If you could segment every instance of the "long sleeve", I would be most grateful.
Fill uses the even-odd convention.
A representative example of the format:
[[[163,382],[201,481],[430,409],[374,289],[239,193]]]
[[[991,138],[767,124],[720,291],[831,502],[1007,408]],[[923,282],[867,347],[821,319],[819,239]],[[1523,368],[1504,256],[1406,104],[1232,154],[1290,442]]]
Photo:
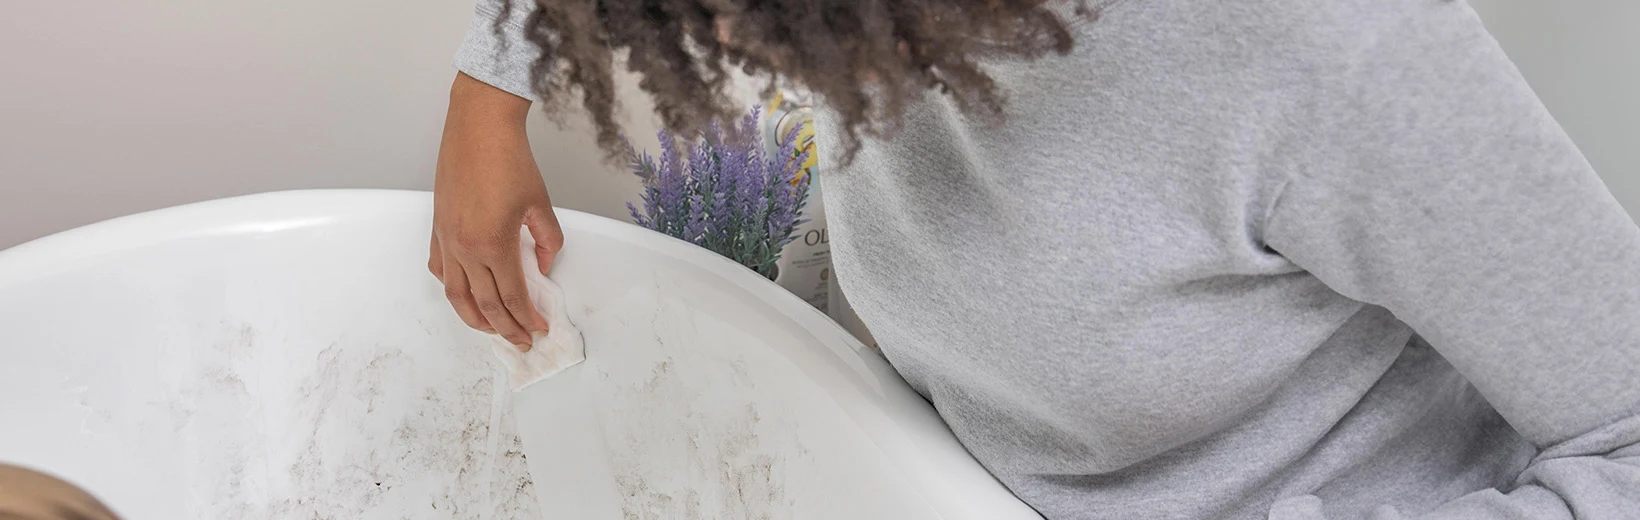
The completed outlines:
[[[478,0],[469,30],[455,57],[455,65],[457,69],[478,80],[524,98],[538,100],[531,87],[530,69],[533,63],[540,54],[539,48],[524,38],[524,24],[534,6],[531,0],[513,0],[509,10],[506,0]]]
[[[1424,513],[1379,509],[1374,519],[1426,518],[1433,519],[1640,519],[1640,232],[1468,8],[1432,8],[1388,18],[1374,41],[1362,42],[1337,63],[1340,80],[1309,109],[1308,159],[1293,170],[1269,214],[1265,243],[1342,294],[1392,311],[1449,360],[1519,433],[1542,450],[1510,488],[1478,491]]]

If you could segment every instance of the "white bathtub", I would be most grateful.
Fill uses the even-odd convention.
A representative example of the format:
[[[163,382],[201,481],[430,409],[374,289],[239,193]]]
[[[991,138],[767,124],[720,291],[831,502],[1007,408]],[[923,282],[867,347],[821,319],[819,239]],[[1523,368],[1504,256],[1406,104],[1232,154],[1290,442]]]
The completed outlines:
[[[258,195],[162,210],[88,226],[0,252],[0,460],[43,469],[86,487],[128,518],[460,518],[1037,519],[965,453],[929,407],[883,361],[817,312],[753,273],[710,253],[626,224],[565,210],[560,214],[569,244],[553,270],[587,342],[587,362],[517,395],[506,392],[480,334],[460,326],[425,267],[431,196],[418,192],[314,191]]]

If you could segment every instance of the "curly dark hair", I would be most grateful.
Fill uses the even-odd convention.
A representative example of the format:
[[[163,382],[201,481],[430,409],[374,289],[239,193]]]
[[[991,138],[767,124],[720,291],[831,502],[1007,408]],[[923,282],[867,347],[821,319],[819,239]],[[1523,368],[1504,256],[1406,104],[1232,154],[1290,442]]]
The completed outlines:
[[[896,128],[907,101],[931,88],[950,96],[966,114],[999,122],[1005,98],[976,60],[985,56],[1034,59],[1049,53],[1067,54],[1073,47],[1070,19],[1097,16],[1082,0],[537,0],[525,26],[527,39],[543,51],[532,69],[532,85],[550,115],[560,116],[566,100],[577,92],[594,125],[599,145],[614,158],[622,148],[614,80],[617,53],[625,50],[627,67],[640,76],[639,87],[652,97],[663,125],[675,135],[692,135],[712,120],[740,113],[724,92],[733,66],[753,77],[768,78],[770,90],[784,84],[804,88],[839,114],[847,158],[857,149],[860,133],[880,137]],[[1045,1],[1064,1],[1075,7],[1067,17],[1045,5]],[[505,10],[517,9],[516,0],[506,0]]]

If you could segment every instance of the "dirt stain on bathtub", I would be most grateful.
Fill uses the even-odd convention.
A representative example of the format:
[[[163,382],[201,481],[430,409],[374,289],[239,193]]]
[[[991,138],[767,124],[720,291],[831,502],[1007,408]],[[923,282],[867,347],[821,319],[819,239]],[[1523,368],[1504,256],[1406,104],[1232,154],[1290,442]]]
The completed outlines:
[[[612,452],[616,485],[622,500],[623,518],[631,519],[667,518],[772,520],[790,517],[783,505],[783,457],[778,450],[763,445],[761,419],[756,402],[710,403],[689,390],[668,360],[654,365],[653,376],[637,393],[660,402],[662,409],[630,410],[627,417],[634,419],[620,426]]]
[[[493,425],[492,407],[509,397],[495,381],[495,373],[476,345],[466,352],[413,349],[360,341],[339,340],[307,355],[304,363],[300,345],[263,344],[262,335],[248,326],[223,329],[222,341],[188,352],[191,377],[177,389],[177,397],[160,416],[177,420],[166,429],[177,433],[189,468],[188,518],[349,518],[372,517],[445,519],[540,518],[533,486],[509,412]]]
[[[723,324],[697,320],[697,313],[666,308],[664,303],[641,303],[634,299],[587,317],[588,343],[620,345],[624,360],[596,364],[599,401],[607,451],[623,519],[698,519],[775,520],[790,518],[790,504],[786,496],[786,453],[800,442],[784,414],[771,422],[767,416],[770,408],[738,345],[726,345],[719,336],[729,329]],[[648,321],[649,328],[630,326]]]

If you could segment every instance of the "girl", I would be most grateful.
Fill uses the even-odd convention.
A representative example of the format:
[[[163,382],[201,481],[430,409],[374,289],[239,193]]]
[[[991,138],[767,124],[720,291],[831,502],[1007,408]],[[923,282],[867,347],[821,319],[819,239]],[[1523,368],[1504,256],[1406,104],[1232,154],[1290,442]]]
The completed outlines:
[[[974,457],[1048,519],[1151,518],[1400,519],[1640,518],[1640,233],[1464,3],[1450,0],[1103,0],[542,0],[541,4],[484,0],[462,50],[437,172],[435,226],[430,264],[465,322],[522,343],[545,325],[528,304],[516,255],[520,222],[531,227],[544,270],[562,241],[522,125],[532,101],[559,112],[572,95],[589,112],[603,147],[616,149],[613,66],[622,52],[669,129],[686,133],[735,110],[724,93],[726,70],[737,68],[810,90],[824,106],[818,125],[829,170],[823,181],[836,270],[846,292],[897,371],[932,402]]]

